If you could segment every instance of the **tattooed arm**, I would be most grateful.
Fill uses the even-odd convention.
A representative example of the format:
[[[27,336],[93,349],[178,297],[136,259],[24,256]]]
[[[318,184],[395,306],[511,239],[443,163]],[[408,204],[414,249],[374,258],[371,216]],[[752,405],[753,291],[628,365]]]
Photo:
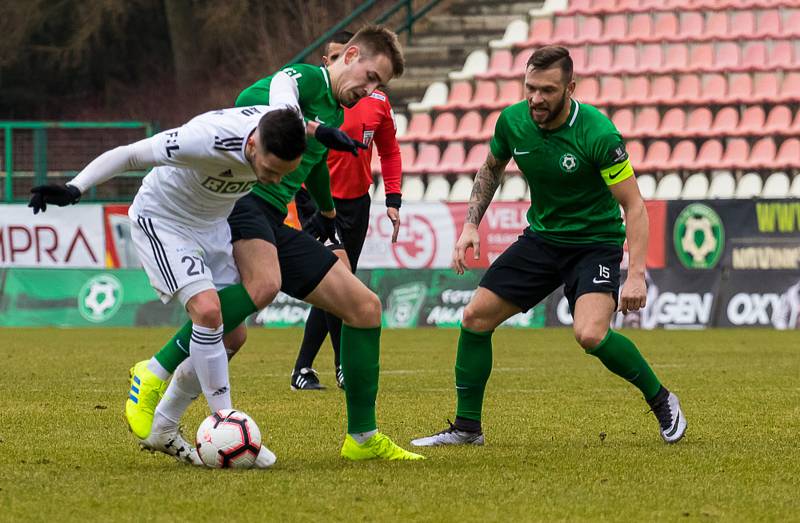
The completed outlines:
[[[468,249],[473,248],[476,261],[480,256],[480,243],[478,231],[479,224],[499,185],[506,166],[510,160],[498,160],[490,151],[486,160],[476,175],[468,207],[467,215],[461,235],[455,247],[453,255],[453,266],[458,274],[463,274],[466,269],[466,254]]]

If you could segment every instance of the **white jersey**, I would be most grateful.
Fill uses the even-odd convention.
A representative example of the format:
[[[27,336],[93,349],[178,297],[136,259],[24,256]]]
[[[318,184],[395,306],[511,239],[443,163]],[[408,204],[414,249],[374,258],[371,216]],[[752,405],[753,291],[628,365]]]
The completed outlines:
[[[245,144],[263,115],[280,107],[260,106],[218,110],[199,115],[180,127],[164,131],[148,139],[156,165],[145,177],[132,205],[137,213],[167,218],[192,226],[208,226],[227,218],[237,199],[247,194],[257,181],[254,171],[245,157]]]

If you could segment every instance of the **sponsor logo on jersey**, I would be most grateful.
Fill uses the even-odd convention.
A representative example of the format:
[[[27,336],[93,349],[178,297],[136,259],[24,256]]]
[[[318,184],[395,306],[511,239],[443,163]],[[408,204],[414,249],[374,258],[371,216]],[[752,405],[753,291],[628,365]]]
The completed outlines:
[[[374,130],[366,130],[366,128],[363,132],[361,141],[368,147],[369,147],[374,136]]]
[[[724,248],[724,227],[719,215],[711,208],[703,204],[693,203],[684,208],[678,216],[674,224],[673,237],[674,248],[678,258],[686,268],[695,269],[709,269],[715,267],[722,255]]]
[[[256,183],[255,181],[233,181],[223,180],[209,176],[200,184],[206,189],[213,192],[221,194],[225,194],[244,193],[249,192]]]
[[[560,157],[559,161],[559,165],[563,173],[572,173],[576,171],[578,167],[579,163],[577,157],[570,153],[565,153]]]
[[[515,147],[513,151],[513,154],[516,155],[523,155],[530,154],[530,151],[520,151]]]
[[[370,94],[370,97],[381,101],[386,101],[386,97],[380,93],[374,92]]]
[[[215,136],[214,149],[226,151],[236,151],[241,149],[243,142],[243,137],[238,137],[220,138],[219,136]]]
[[[226,169],[228,170],[222,172],[217,176],[228,178],[234,177],[233,176],[231,169]]]
[[[610,154],[611,158],[612,164],[620,163],[628,159],[628,155],[626,150],[624,144],[620,144],[620,145],[613,149]]]

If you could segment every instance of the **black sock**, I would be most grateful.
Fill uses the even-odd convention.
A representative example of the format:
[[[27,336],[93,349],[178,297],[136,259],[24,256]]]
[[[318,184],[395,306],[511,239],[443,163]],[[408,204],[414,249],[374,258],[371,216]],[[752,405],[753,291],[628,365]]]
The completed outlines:
[[[326,313],[322,310],[316,307],[312,307],[305,325],[304,335],[295,365],[295,372],[303,368],[313,366],[313,362],[328,332],[326,321]]]
[[[334,364],[337,369],[340,365],[340,348],[341,340],[342,320],[330,313],[325,313],[327,328],[331,335],[331,342],[333,347],[334,357]]]
[[[459,417],[457,415],[454,425],[457,430],[468,432],[481,432],[481,423],[480,421]]]

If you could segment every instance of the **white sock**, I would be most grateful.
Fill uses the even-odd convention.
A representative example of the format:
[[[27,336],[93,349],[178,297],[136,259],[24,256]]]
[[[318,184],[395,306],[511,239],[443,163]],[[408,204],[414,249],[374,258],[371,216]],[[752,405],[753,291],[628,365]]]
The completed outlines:
[[[377,429],[371,431],[358,433],[350,433],[351,437],[353,437],[359,445],[363,444],[367,440],[377,433]]]
[[[232,408],[228,372],[228,361],[223,341],[223,325],[216,329],[204,327],[194,324],[190,344],[190,361],[195,371],[205,397],[212,412]]]
[[[178,367],[163,397],[156,408],[152,430],[159,433],[171,431],[177,429],[182,416],[192,403],[202,392],[199,380],[190,360],[185,360]]]
[[[153,356],[149,361],[147,365],[148,370],[149,370],[163,381],[168,381],[171,375],[160,363],[157,359]]]

